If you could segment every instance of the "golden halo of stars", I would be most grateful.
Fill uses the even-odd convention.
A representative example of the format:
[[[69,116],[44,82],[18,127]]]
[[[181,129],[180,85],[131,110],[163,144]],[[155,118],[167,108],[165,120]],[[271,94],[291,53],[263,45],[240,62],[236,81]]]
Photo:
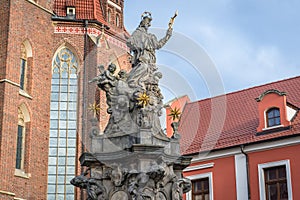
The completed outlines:
[[[146,93],[147,92],[142,92],[144,93],[141,93],[137,99],[138,101],[138,105],[142,105],[143,107],[143,108],[149,104],[150,98]]]
[[[178,120],[179,120],[181,113],[179,108],[175,107],[173,110],[172,107],[170,113],[171,114],[167,115],[171,117],[173,121]]]

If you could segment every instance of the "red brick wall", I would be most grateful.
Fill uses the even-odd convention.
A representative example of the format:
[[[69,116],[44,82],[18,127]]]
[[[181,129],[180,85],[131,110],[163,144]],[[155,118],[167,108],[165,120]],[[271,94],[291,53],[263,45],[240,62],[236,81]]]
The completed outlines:
[[[3,117],[4,113],[3,111],[4,103],[5,83],[0,83],[0,155],[1,155],[1,151],[2,147],[1,149],[2,140],[3,124]],[[0,157],[0,163],[1,161],[1,156]]]
[[[4,78],[5,77],[5,73],[6,59],[7,58],[6,54],[7,48],[7,44],[9,24],[9,7],[10,1],[8,0],[0,0],[1,9],[0,10],[0,16],[1,20],[0,25],[0,47],[1,45],[0,52],[0,80]],[[0,102],[1,104],[1,99]],[[0,128],[1,130],[1,126]]]
[[[82,141],[89,135],[82,136],[82,111],[83,77],[84,35],[68,34],[58,34],[54,33],[54,27],[59,22],[51,20],[52,15],[46,10],[51,10],[51,5],[54,1],[42,0],[38,1],[38,6],[26,0],[16,0],[12,1],[4,0],[0,0],[1,7],[0,12],[1,19],[0,34],[0,80],[7,79],[13,83],[5,81],[0,82],[0,172],[1,176],[0,189],[0,199],[13,199],[14,197],[28,199],[46,199],[47,191],[47,179],[50,106],[51,76],[51,71],[52,59],[57,49],[61,46],[67,44],[78,57],[80,66],[79,75],[78,128],[78,149],[77,153],[78,159],[82,152]],[[88,54],[89,56],[87,68],[87,81],[97,75],[97,71],[96,66],[100,64],[108,65],[111,61],[111,55],[115,55],[121,68],[130,69],[130,65],[127,52],[109,43],[109,47],[98,48],[90,41]],[[25,103],[30,115],[30,123],[26,123],[26,148],[25,169],[30,177],[24,178],[15,176],[16,145],[18,118],[18,106]],[[27,83],[26,91],[30,97],[29,98],[19,94],[20,60],[21,44],[27,39],[31,45],[33,57],[27,60],[28,64]],[[95,84],[86,85],[89,102],[93,103],[95,98],[95,94],[98,89]],[[108,119],[108,115],[103,113],[100,118],[103,130]],[[67,26],[72,25],[83,26],[83,23],[61,22]],[[104,94],[100,93],[101,106],[106,107]],[[77,170],[77,174],[80,174],[81,170],[78,162]],[[86,111],[89,119],[92,114]],[[89,121],[85,129],[88,131]],[[113,35],[111,30],[108,34]],[[122,32],[122,29],[115,30]],[[41,5],[44,9],[40,8]]]
[[[7,56],[6,52],[7,52],[8,35],[9,27],[9,9],[10,1],[8,0],[0,0],[1,9],[0,10],[0,19],[1,17],[0,26],[0,76],[0,161],[2,164],[2,148],[1,148],[3,141],[2,139],[3,135],[4,128],[3,119],[4,115],[3,111],[4,105],[5,87],[6,83],[2,80],[6,78],[5,77],[6,62]],[[2,168],[2,166],[0,166],[0,171]],[[0,194],[1,200],[2,198]]]
[[[19,88],[10,84],[6,83],[0,83],[3,89],[1,92],[4,96],[2,100],[3,104],[2,103],[3,114],[2,118],[3,122],[1,125],[2,128],[1,133],[1,146],[0,165],[1,181],[0,190],[8,192],[14,193],[14,191],[11,183],[14,179],[15,161],[15,157],[16,153],[15,149],[16,143],[15,145],[17,131],[18,115],[17,104],[19,103],[18,98],[18,94]]]
[[[2,194],[1,199],[11,199],[14,197],[28,199],[45,199],[47,188],[47,173],[48,151],[49,117],[50,106],[51,66],[53,31],[50,13],[27,1],[10,1],[10,13],[6,10],[1,9],[1,14],[5,20],[1,23],[5,23],[7,18],[4,14],[10,14],[9,29],[8,35],[6,35],[1,24],[1,44],[7,37],[7,52],[1,52],[1,75],[1,79],[6,79],[18,84],[20,75],[20,60],[21,44],[27,39],[31,45],[33,52],[33,57],[30,68],[31,72],[27,77],[29,86],[28,94],[33,98],[29,98],[19,94],[19,87],[13,84],[7,83],[0,83],[1,95],[5,94],[0,103],[2,124],[1,122],[1,152],[0,169],[1,179],[0,190],[12,193],[12,195]],[[18,106],[23,103],[26,105],[30,115],[30,122],[26,126],[26,147],[25,172],[29,174],[29,178],[24,178],[15,176],[16,145],[18,118]],[[1,6],[4,5],[4,9],[8,5],[7,1],[1,1]],[[6,56],[6,63],[2,60]]]
[[[3,126],[3,114],[4,96],[4,92],[5,84],[3,81],[4,77],[5,79],[5,74],[6,62],[7,54],[6,56],[8,38],[9,20],[9,5],[10,1],[8,0],[0,0],[0,4],[2,8],[0,10],[0,18],[2,19],[0,22],[0,47],[1,45],[0,52],[0,101],[0,156],[1,154],[1,149]],[[0,157],[0,163],[1,161],[1,155]]]

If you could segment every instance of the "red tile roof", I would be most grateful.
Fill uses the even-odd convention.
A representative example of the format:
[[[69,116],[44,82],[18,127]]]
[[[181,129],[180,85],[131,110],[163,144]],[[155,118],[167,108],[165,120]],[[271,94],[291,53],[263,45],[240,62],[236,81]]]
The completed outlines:
[[[65,17],[66,15],[66,6],[74,6],[76,10],[76,19],[96,20],[102,23],[103,24],[107,25],[107,24],[103,16],[103,12],[101,6],[100,0],[55,0],[54,3],[54,11],[57,16],[61,17]]]
[[[66,0],[66,6],[76,6],[76,0]]]
[[[179,127],[179,131],[182,135],[181,140],[181,148],[182,154],[193,154],[205,151],[220,149],[239,145],[252,143],[285,136],[300,134],[300,116],[299,112],[294,119],[290,129],[257,136],[256,131],[259,122],[258,115],[258,102],[254,99],[267,90],[272,89],[276,89],[280,91],[286,92],[287,102],[299,108],[300,108],[300,76],[293,78],[255,87],[231,93],[226,95],[202,100],[195,102],[189,103],[186,105],[181,117]]]

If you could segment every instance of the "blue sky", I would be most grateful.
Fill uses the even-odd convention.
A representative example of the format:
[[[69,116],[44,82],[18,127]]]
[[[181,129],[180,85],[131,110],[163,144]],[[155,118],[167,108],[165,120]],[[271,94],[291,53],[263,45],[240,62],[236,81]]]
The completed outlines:
[[[300,75],[300,1],[296,0],[213,0],[209,1],[195,0],[169,0],[157,1],[125,0],[124,16],[125,24],[128,31],[132,32],[139,24],[141,14],[145,11],[151,11],[153,19],[151,32],[155,33],[159,38],[163,36],[171,17],[177,9],[179,14],[174,23],[174,32],[173,36],[165,47],[157,52],[157,63],[164,76],[161,82],[161,87],[165,97],[165,102],[175,97],[187,94],[194,100],[202,99],[259,85]]]

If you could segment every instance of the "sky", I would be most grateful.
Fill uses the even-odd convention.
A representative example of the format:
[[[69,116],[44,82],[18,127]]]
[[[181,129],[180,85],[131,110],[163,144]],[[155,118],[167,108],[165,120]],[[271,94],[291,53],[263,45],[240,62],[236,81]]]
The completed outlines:
[[[152,13],[152,28],[148,31],[154,34],[159,38],[163,38],[170,19],[178,9],[178,13],[173,26],[173,35],[166,45],[161,49],[157,51],[157,64],[163,75],[160,85],[166,102],[170,100],[187,94],[194,101],[240,90],[263,84],[293,77],[300,75],[300,0],[294,0],[212,0],[208,1],[200,0],[166,0],[160,1],[156,0],[125,0],[124,5],[124,19],[125,27],[130,33],[135,30],[139,23],[143,12],[148,11]]]

